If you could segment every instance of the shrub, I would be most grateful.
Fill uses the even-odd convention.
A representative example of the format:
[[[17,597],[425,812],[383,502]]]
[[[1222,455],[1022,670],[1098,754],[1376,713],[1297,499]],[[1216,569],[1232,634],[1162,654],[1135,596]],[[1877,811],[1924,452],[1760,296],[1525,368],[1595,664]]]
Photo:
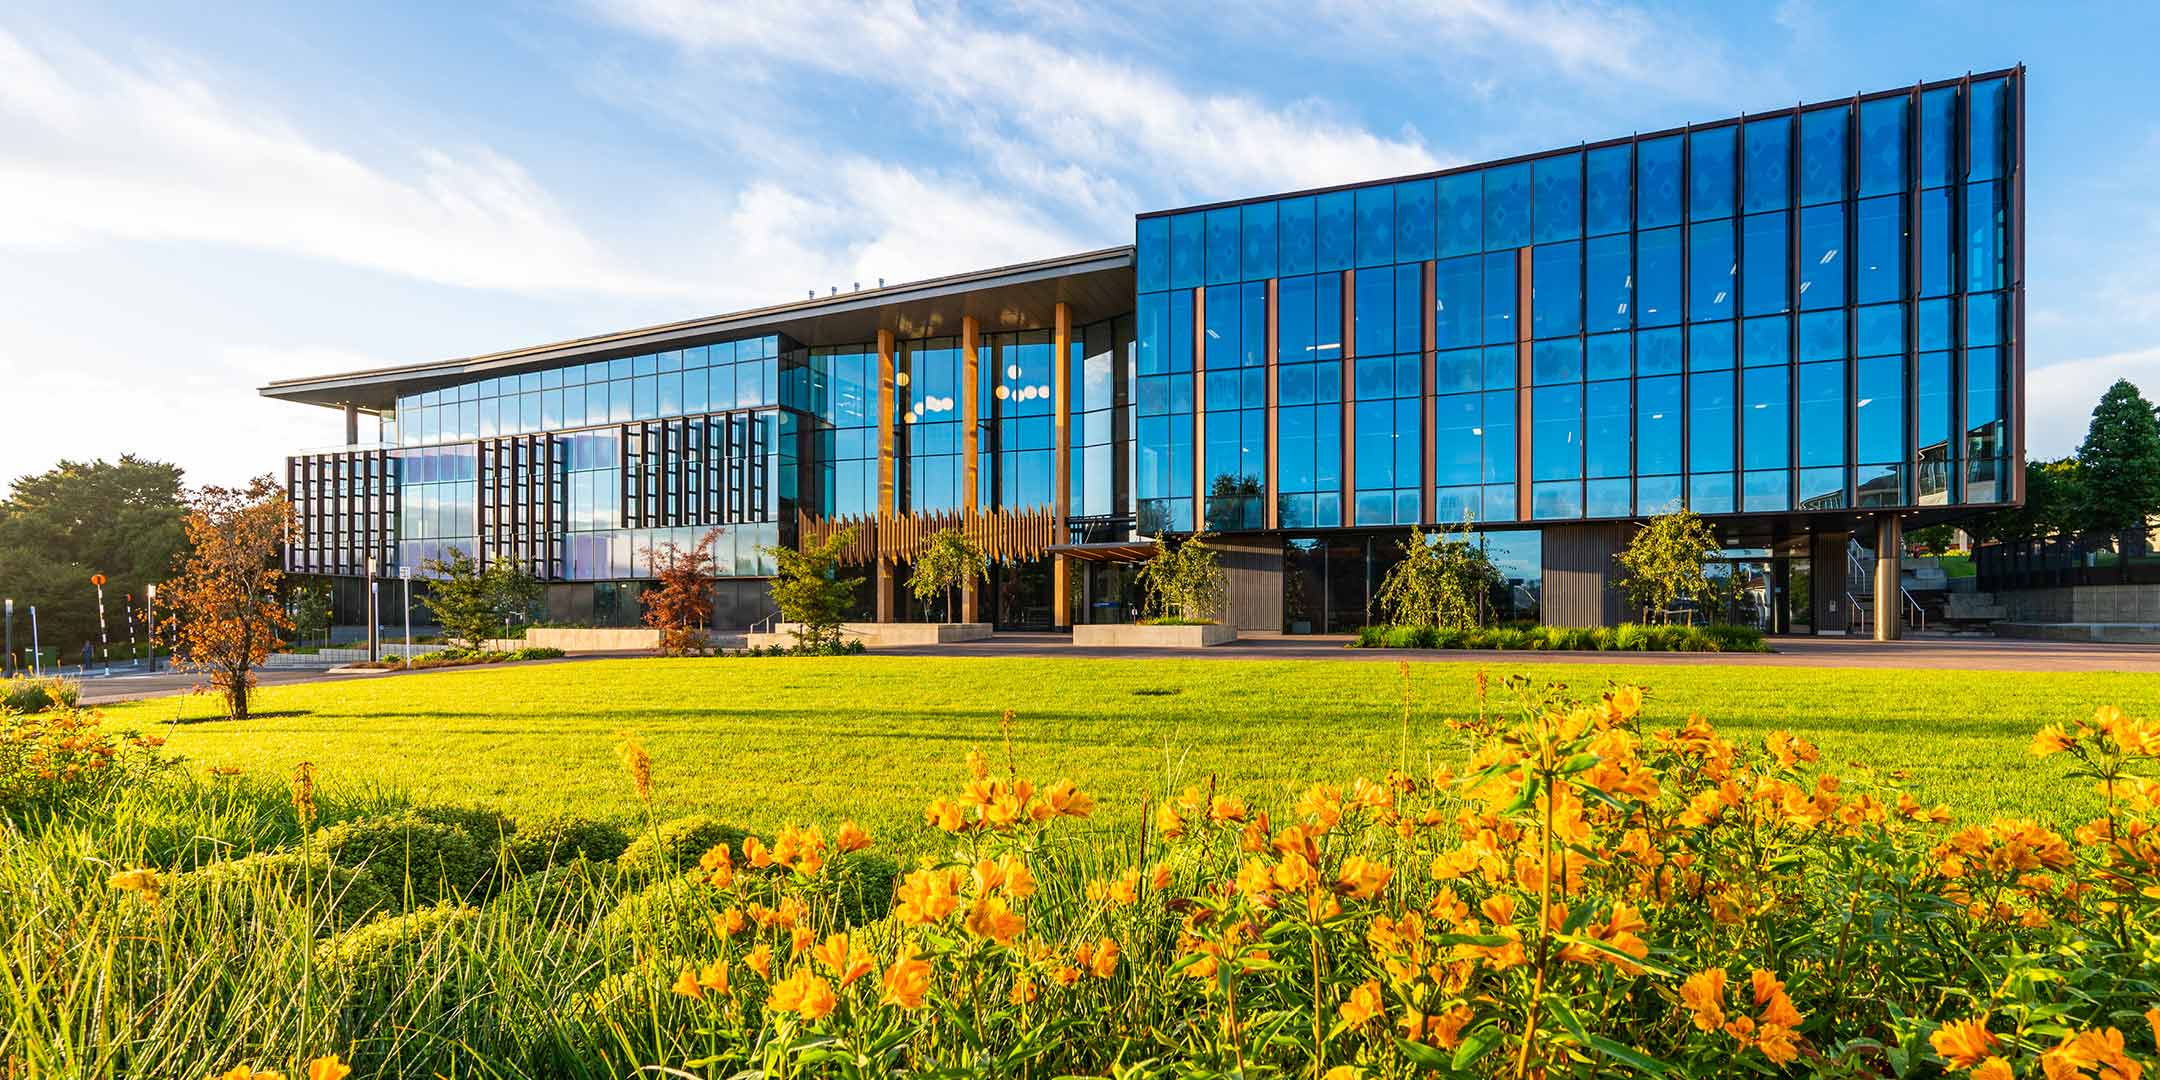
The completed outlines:
[[[390,915],[333,936],[323,944],[319,957],[325,978],[345,981],[362,996],[393,996],[413,973],[439,964],[447,950],[449,940],[471,928],[479,914],[473,908],[457,905],[429,906],[399,915]]]
[[[749,835],[744,830],[701,815],[673,819],[636,835],[616,860],[625,874],[644,876],[660,874],[695,866],[704,854],[717,845],[737,845]]]
[[[40,677],[18,675],[0,682],[0,711],[10,711],[18,713],[38,713],[57,707],[73,710],[79,704],[80,685],[77,681],[56,676]]]
[[[464,828],[417,810],[393,816],[362,818],[320,828],[311,838],[308,849],[322,851],[337,865],[368,873],[393,895],[424,904],[463,899],[476,893],[483,878],[494,864],[487,850]]]
[[[1559,626],[1439,628],[1379,625],[1360,627],[1354,648],[1421,648],[1511,650],[1670,652],[1770,652],[1763,634],[1754,628],[1731,626],[1644,625],[1631,623],[1616,627],[1569,627]]]
[[[623,829],[611,823],[580,815],[564,813],[518,820],[508,845],[511,864],[522,874],[536,873],[555,865],[583,859],[613,863],[623,852],[630,841]]]
[[[1625,623],[1614,630],[1612,638],[1612,648],[1617,651],[1649,651],[1651,638],[1648,628],[1638,623]]]
[[[321,923],[353,926],[378,913],[393,908],[392,898],[375,875],[334,864],[327,852],[287,850],[210,863],[172,877],[165,890],[175,910],[231,919],[241,924],[263,920],[286,904],[308,904],[318,912]]]
[[[587,927],[613,906],[618,874],[612,862],[596,862],[572,854],[542,869],[511,882],[490,900],[485,910],[514,920],[538,922],[549,927],[573,929]]]
[[[159,754],[162,739],[105,731],[100,712],[65,705],[32,714],[0,710],[0,812],[11,815],[53,810],[67,803],[106,796],[169,767],[170,762]]]
[[[509,658],[519,661],[542,660],[563,658],[566,654],[562,648],[544,646],[526,646],[511,653]]]

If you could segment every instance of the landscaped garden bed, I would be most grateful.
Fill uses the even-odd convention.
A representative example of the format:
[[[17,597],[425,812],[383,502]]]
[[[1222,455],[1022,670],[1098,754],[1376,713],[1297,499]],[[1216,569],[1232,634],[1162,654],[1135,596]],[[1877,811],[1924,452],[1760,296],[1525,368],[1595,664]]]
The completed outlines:
[[[371,670],[418,670],[451,667],[485,665],[560,658],[566,655],[563,649],[544,646],[530,646],[508,651],[449,648],[413,657],[409,662],[403,659],[383,659],[371,662],[365,661],[344,665],[348,669]]]
[[[1714,624],[1705,626],[1624,624],[1616,627],[1565,627],[1557,626],[1493,627],[1369,626],[1361,628],[1354,646],[1360,648],[1623,652],[1660,652],[1763,653],[1772,652],[1761,631],[1747,627]]]
[[[332,1056],[368,1077],[480,1073],[501,1077],[987,1075],[1609,1076],[1874,1075],[1893,1052],[1906,1075],[2131,1077],[2154,1065],[2151,964],[2160,857],[2150,846],[2160,724],[2106,708],[2041,728],[2011,748],[2087,821],[1962,820],[1890,771],[1850,762],[1785,729],[1723,730],[1676,701],[1621,685],[1573,696],[1539,682],[1448,681],[1434,726],[1407,680],[1398,706],[1335,722],[1332,741],[1379,769],[1253,787],[1195,775],[1108,787],[1063,778],[1059,734],[1035,735],[1025,717],[983,722],[992,744],[960,761],[902,818],[856,818],[854,771],[815,820],[758,825],[725,816],[667,814],[698,766],[607,735],[613,814],[517,813],[412,801],[311,768],[199,776],[177,769],[152,742],[106,733],[88,713],[7,730],[17,745],[62,766],[66,786],[18,771],[0,783],[0,916],[14,982],[42,993],[0,991],[11,1064],[28,1074],[217,1075],[239,1064],[300,1075]],[[1398,692],[1388,667],[1342,664],[1382,700]],[[2103,810],[2088,793],[2096,777],[2119,793]],[[931,667],[855,658],[829,666]]]

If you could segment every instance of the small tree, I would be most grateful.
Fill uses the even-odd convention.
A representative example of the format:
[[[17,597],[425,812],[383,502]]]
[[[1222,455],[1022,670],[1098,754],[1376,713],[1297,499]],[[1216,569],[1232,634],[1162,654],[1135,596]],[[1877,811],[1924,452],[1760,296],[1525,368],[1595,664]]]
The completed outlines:
[[[2133,384],[2120,378],[2107,390],[2093,412],[2088,433],[2077,453],[2077,474],[2084,498],[2084,517],[2087,528],[2113,534],[2124,555],[2143,553],[2149,521],[2160,512],[2160,421],[2156,421],[2154,409]]]
[[[330,629],[333,610],[333,592],[329,581],[318,577],[290,579],[289,604],[294,636],[301,641],[327,640]]]
[[[255,670],[292,625],[279,599],[281,574],[276,557],[292,520],[291,507],[279,482],[267,475],[256,478],[245,488],[204,487],[193,495],[184,523],[190,551],[178,561],[176,577],[159,590],[168,608],[176,666],[205,673],[211,687],[223,697],[230,718],[246,720]]]
[[[433,579],[421,601],[447,637],[469,649],[478,649],[499,633],[508,620],[527,618],[543,596],[544,586],[514,560],[499,559],[483,568],[476,559],[462,549],[452,548],[446,556],[428,560],[422,567]]]
[[[990,560],[975,540],[956,530],[947,529],[933,535],[917,558],[909,582],[910,592],[925,605],[942,593],[946,597],[946,621],[952,621],[954,612],[953,591],[989,577]]]
[[[709,655],[712,647],[707,628],[712,617],[714,591],[718,580],[712,546],[723,530],[714,528],[702,535],[694,546],[685,551],[671,541],[643,549],[647,564],[659,585],[640,594],[645,624],[659,631],[658,653],[669,656]]]
[[[1146,609],[1155,620],[1214,621],[1220,617],[1226,600],[1227,586],[1226,576],[1218,564],[1215,551],[1205,543],[1206,533],[1197,533],[1173,548],[1159,533],[1155,538],[1156,552],[1136,575],[1147,591]]]
[[[1720,548],[1706,521],[1686,509],[1654,517],[1638,531],[1616,559],[1625,574],[1617,584],[1643,612],[1646,623],[1654,612],[1659,622],[1669,622],[1674,608],[1684,599],[1707,604],[1716,594],[1704,571],[1706,560]]]
[[[2084,506],[2075,459],[2064,458],[2052,461],[2030,461],[2025,466],[2025,498],[2022,505],[1990,511],[1966,527],[1976,540],[1991,540],[2008,543],[2026,543],[2074,534],[2078,531]]]
[[[800,652],[828,652],[838,648],[841,629],[860,577],[842,577],[838,571],[840,555],[855,538],[854,528],[839,529],[819,545],[800,551],[783,546],[770,546],[760,549],[774,561],[776,571],[770,591],[783,620],[796,624],[795,634]]]
[[[1503,582],[1500,573],[1473,537],[1467,521],[1458,532],[1436,531],[1430,534],[1413,527],[1402,546],[1403,556],[1388,572],[1376,598],[1387,621],[1396,625],[1453,629],[1480,625],[1486,599]]]

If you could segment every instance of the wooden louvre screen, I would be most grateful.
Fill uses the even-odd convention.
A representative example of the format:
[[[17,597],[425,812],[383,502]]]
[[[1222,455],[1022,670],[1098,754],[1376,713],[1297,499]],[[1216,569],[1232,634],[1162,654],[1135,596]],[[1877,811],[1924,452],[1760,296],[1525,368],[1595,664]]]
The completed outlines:
[[[1052,507],[1042,506],[1015,511],[1002,509],[891,513],[823,518],[804,513],[799,515],[799,543],[804,547],[815,546],[843,529],[855,528],[854,538],[840,556],[844,565],[868,564],[880,559],[909,563],[934,535],[950,530],[972,537],[990,559],[1004,563],[1042,558],[1050,546],[1060,541]]]

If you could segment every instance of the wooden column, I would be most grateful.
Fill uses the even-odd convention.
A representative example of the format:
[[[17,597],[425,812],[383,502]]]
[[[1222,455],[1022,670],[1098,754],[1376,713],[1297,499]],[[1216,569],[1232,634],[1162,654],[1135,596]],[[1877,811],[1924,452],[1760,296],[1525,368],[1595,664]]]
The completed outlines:
[[[896,412],[896,372],[894,335],[888,328],[877,331],[879,367],[877,400],[879,461],[878,468],[878,515],[891,515],[896,509],[896,449],[894,423]],[[894,570],[890,560],[880,556],[877,561],[874,588],[876,618],[878,622],[895,622]]]
[[[979,382],[980,360],[979,323],[974,315],[963,315],[961,327],[961,422],[962,504],[966,516],[971,516],[980,509],[979,490]],[[962,584],[960,622],[976,622],[979,618],[979,595],[976,579],[970,578]]]
[[[1516,395],[1518,520],[1528,521],[1532,518],[1531,471],[1533,417],[1531,403],[1532,361],[1531,326],[1532,284],[1532,248],[1525,246],[1518,249],[1518,287],[1516,320],[1517,338],[1517,364]]]
[[[1054,441],[1054,487],[1052,503],[1055,541],[1060,543],[1069,542],[1071,426],[1072,403],[1070,397],[1071,310],[1066,302],[1058,302],[1054,309],[1052,383]],[[1053,557],[1053,627],[1071,626],[1069,568],[1065,555]]]

